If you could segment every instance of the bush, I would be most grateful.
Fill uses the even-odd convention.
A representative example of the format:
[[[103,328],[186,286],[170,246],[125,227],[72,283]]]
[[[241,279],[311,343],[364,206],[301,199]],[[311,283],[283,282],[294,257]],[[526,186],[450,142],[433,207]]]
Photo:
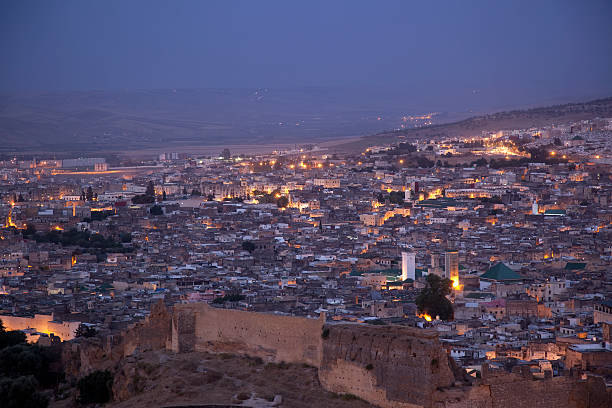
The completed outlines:
[[[19,377],[34,376],[35,378],[42,387],[50,387],[58,384],[65,377],[61,371],[50,370],[50,367],[61,358],[58,348],[52,347],[41,347],[24,343],[5,348],[0,351],[0,377],[18,378]]]
[[[4,348],[0,352],[0,376],[5,376],[14,378],[22,376],[39,375],[47,370],[49,361],[43,353],[41,347],[29,345],[24,343]]]
[[[321,336],[323,339],[327,339],[329,336],[330,332],[329,328],[324,328],[322,332]]]
[[[100,371],[98,370],[80,379],[77,385],[79,393],[78,401],[82,404],[95,403],[105,403],[111,400],[112,396],[112,382],[113,378],[111,373],[108,371]]]
[[[151,215],[162,215],[163,213],[162,207],[158,205],[155,205],[151,207],[149,211]]]
[[[15,330],[16,331],[6,331],[2,330],[0,333],[0,350],[5,349],[3,348],[10,347],[16,345],[26,343],[26,336],[23,332]]]
[[[48,399],[37,391],[38,383],[33,376],[22,376],[13,379],[9,378],[0,378],[0,405],[4,408],[46,408],[48,405]]]
[[[94,337],[97,335],[97,330],[94,328],[88,325],[81,323],[75,332],[75,337],[83,337],[87,338]]]

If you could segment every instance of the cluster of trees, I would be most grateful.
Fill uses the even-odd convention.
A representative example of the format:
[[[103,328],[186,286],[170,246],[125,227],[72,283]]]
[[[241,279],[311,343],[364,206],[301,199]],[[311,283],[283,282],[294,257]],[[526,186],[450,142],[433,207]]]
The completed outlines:
[[[397,147],[392,151],[397,154],[412,153],[417,151],[417,147],[413,144],[405,142],[401,142],[403,143],[399,143]]]
[[[281,195],[280,190],[275,190],[268,194],[264,192],[255,190],[252,195],[261,203],[268,204],[276,204],[280,208],[288,207],[289,201],[286,196]]]
[[[82,190],[80,198],[81,201],[92,201],[97,200],[98,196],[97,193],[94,193],[92,188],[93,187],[89,186],[86,191]]]
[[[251,253],[256,249],[255,245],[253,242],[249,241],[243,241],[242,245],[242,249],[249,251]]]
[[[82,337],[87,338],[94,337],[97,335],[97,331],[94,327],[81,323],[75,332],[75,337]]]
[[[27,343],[25,334],[20,331],[6,331],[0,319],[0,408],[47,408],[49,401],[43,390],[54,389],[57,393],[60,383],[65,382],[65,375],[61,370],[57,371],[61,357],[61,350],[58,346],[44,347]],[[81,404],[106,403],[112,399],[112,374],[107,371],[95,371],[80,379],[77,384],[79,394],[78,400]],[[82,324],[77,330],[77,336],[88,337],[95,335],[95,329]]]
[[[54,230],[41,233],[37,233],[33,228],[29,228],[24,231],[24,237],[28,237],[33,239],[38,243],[55,243],[64,246],[77,246],[83,248],[95,248],[107,250],[116,250],[120,252],[123,248],[122,244],[111,237],[106,237],[97,233],[93,234],[88,231],[79,231],[75,229],[71,229],[67,231],[60,231]],[[119,239],[123,242],[131,242],[131,234],[121,234]]]
[[[112,391],[113,375],[107,370],[102,371],[97,370],[82,378],[78,381],[77,386],[79,394],[78,401],[82,404],[103,404],[110,401],[112,398]]]
[[[34,345],[27,344],[25,334],[20,331],[7,331],[0,320],[0,406],[10,408],[30,407],[35,408],[44,408],[48,406],[48,398],[40,390],[52,388],[63,380],[63,373],[50,370],[51,363],[58,361],[60,357],[59,352],[56,348],[50,347],[44,348]]]
[[[91,213],[90,217],[83,218],[83,222],[101,221],[107,218],[107,217],[115,215],[115,211],[113,210],[105,210],[101,211],[97,211],[91,212]]]
[[[454,316],[453,306],[446,296],[450,294],[452,290],[452,281],[448,279],[443,279],[438,276],[433,274],[429,274],[426,279],[427,283],[426,286],[417,297],[415,302],[419,313],[424,313],[435,319],[437,315],[443,320],[452,320]]]
[[[215,298],[212,303],[217,304],[222,304],[226,302],[237,302],[245,299],[245,296],[240,294],[241,293],[231,293],[225,295],[221,297]]]
[[[161,206],[157,205],[153,205],[149,210],[149,214],[157,216],[158,215],[163,215],[163,210]]]
[[[105,237],[100,234],[93,234],[88,231],[78,231],[74,228],[67,231],[58,231],[54,230],[38,234],[33,226],[28,225],[27,229],[22,232],[23,238],[33,239],[39,243],[51,243],[60,244],[63,246],[75,246],[81,248],[74,251],[75,253],[88,252],[96,255],[99,261],[104,260],[107,252],[114,252],[125,253],[133,251],[133,247],[128,246],[124,248],[123,243],[129,243],[133,240],[131,233],[120,233],[117,238],[111,236]]]
[[[155,203],[155,193],[154,186],[152,181],[149,181],[145,193],[141,195],[138,195],[132,198],[132,202],[135,204],[146,204]]]
[[[382,192],[378,193],[377,197],[377,201],[381,203],[384,203],[387,198],[391,204],[403,205],[405,196],[404,192],[398,191],[391,191],[386,197]]]
[[[417,167],[422,168],[429,168],[434,167],[435,163],[431,160],[424,156],[418,156],[415,158]]]

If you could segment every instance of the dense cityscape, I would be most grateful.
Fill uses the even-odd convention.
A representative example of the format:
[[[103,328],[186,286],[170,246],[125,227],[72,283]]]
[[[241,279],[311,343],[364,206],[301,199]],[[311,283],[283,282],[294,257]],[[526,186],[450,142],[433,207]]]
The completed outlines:
[[[0,408],[611,408],[612,402],[612,32],[610,0],[413,1],[155,0],[4,0],[0,6]]]
[[[214,307],[314,318],[324,315],[327,322],[409,326],[436,330],[443,348],[470,377],[479,378],[484,370],[509,370],[524,367],[536,378],[560,377],[577,368],[584,377],[611,365],[612,283],[608,272],[612,258],[611,155],[612,119],[594,119],[545,127],[484,132],[465,140],[401,140],[394,144],[373,146],[354,154],[332,153],[313,145],[258,156],[234,155],[226,148],[215,158],[167,152],[129,166],[108,164],[104,158],[77,158],[58,160],[47,157],[7,160],[0,163],[2,208],[0,317],[6,330],[22,330],[29,341],[49,345],[87,335],[111,338],[145,320],[160,299],[167,306],[205,301]],[[422,295],[449,281],[443,302]]]

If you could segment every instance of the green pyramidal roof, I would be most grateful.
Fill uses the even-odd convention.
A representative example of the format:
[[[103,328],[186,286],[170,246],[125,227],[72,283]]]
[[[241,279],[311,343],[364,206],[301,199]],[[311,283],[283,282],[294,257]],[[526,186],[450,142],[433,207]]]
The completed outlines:
[[[576,262],[567,262],[567,263],[564,269],[567,270],[580,270],[585,269],[586,265],[586,263]]]
[[[524,278],[503,263],[499,262],[482,275],[479,277],[482,279],[492,280],[499,281],[505,281],[520,280]]]

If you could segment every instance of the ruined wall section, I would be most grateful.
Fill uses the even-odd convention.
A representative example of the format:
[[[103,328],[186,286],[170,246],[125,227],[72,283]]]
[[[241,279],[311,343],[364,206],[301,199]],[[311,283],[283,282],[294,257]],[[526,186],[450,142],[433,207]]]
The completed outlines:
[[[314,319],[214,308],[204,303],[175,305],[172,322],[172,348],[175,352],[194,351],[224,352],[257,356],[267,361],[280,362],[303,363],[318,367],[321,357],[321,336],[324,319]]]
[[[440,387],[451,387],[455,380],[448,359],[448,355],[440,345],[437,333],[426,330],[400,326],[368,326],[349,324],[333,324],[325,327],[322,358],[319,373],[319,379],[324,387],[333,392],[353,394],[380,407],[393,407],[408,408],[432,406],[436,390]]]
[[[585,380],[580,380],[580,375],[552,377],[541,379],[534,378],[527,366],[521,367],[512,373],[502,372],[495,374],[491,373],[485,364],[482,372],[483,378],[475,382],[472,386],[456,387],[439,390],[435,396],[434,406],[441,408],[529,408],[533,407],[544,408],[606,408],[612,406],[612,390],[607,390],[604,379],[597,376],[590,376]]]
[[[123,358],[132,354],[145,351],[165,349],[170,338],[171,322],[171,312],[165,306],[162,300],[152,306],[150,315],[143,321],[137,323],[120,333],[101,335],[90,338],[77,338],[69,342],[62,343],[62,363],[68,378],[75,379],[87,374],[95,370],[111,369]]]
[[[171,321],[172,315],[161,299],[151,307],[150,313],[143,322],[137,323],[124,332],[122,334],[120,341],[123,351],[125,357],[139,351],[157,350],[166,348],[171,336]]]

